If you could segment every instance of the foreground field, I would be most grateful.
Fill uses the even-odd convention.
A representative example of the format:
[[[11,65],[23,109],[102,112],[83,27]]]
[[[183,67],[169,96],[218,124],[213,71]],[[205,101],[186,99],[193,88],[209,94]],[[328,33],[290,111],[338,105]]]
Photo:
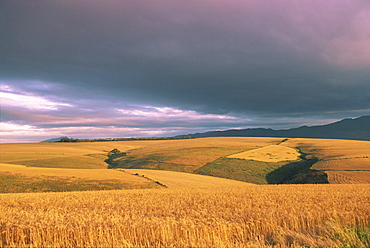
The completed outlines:
[[[184,247],[353,247],[364,248],[370,246],[369,234],[370,230],[370,185],[259,185],[230,188],[139,190],[86,192],[54,193],[5,194],[0,194],[0,235],[2,247]]]

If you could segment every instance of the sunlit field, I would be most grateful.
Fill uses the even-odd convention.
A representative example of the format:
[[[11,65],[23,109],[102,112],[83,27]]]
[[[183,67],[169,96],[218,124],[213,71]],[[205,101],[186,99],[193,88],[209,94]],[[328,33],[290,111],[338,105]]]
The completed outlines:
[[[301,154],[298,153],[298,151],[292,148],[284,146],[276,145],[271,145],[256,149],[254,149],[244,152],[235,154],[227,156],[229,158],[237,158],[249,160],[254,160],[266,162],[271,162],[292,161],[297,160]]]
[[[177,247],[364,247],[369,247],[370,185],[353,184],[352,185],[278,185],[210,188],[200,189],[161,189],[56,193],[0,194],[0,227],[2,246],[7,247]]]

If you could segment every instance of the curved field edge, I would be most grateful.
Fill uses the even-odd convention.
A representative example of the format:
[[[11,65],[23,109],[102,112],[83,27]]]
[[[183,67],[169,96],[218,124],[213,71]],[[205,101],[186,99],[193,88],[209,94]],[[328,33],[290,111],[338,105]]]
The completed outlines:
[[[181,189],[113,191],[59,193],[0,194],[0,222],[1,242],[3,247],[172,247],[369,247],[370,193],[370,185],[254,185],[242,187],[197,189]]]
[[[123,152],[134,149],[136,149],[150,145],[156,145],[166,141],[152,141],[148,142],[142,141],[118,141],[116,142],[76,143],[61,143],[57,142],[53,143],[22,143],[16,144],[12,143],[8,144],[0,144],[1,152],[1,163],[24,165],[31,167],[65,168],[74,169],[102,169],[107,167],[107,165],[104,161],[111,150],[115,148]]]
[[[0,193],[25,193],[48,192],[57,192],[80,191],[112,190],[125,189],[155,188],[159,186],[151,181],[147,180],[140,182],[136,182],[133,180],[124,181],[120,180],[92,180],[79,178],[48,176],[32,176],[32,177],[21,174],[5,173],[0,173]]]
[[[124,169],[124,171],[131,173],[140,177],[146,177],[170,188],[202,188],[233,187],[237,187],[249,185],[254,185],[252,184],[243,182],[235,180],[231,180],[224,178],[193,174],[171,171],[156,170],[142,169]]]
[[[145,188],[149,188],[158,187],[158,185],[148,179],[135,177],[129,173],[116,170],[98,169],[74,169],[52,168],[26,167],[27,166],[8,164],[0,164],[0,193],[11,193],[32,192],[69,191],[102,190],[122,189]]]
[[[236,180],[258,184],[299,183],[328,183],[325,172],[314,171],[309,168],[316,160],[310,159],[306,159],[304,154],[300,153],[300,149],[277,145],[271,145],[272,141],[281,144],[282,140],[275,140],[265,139],[264,142],[257,143],[255,138],[253,143],[247,143],[240,146],[224,147],[225,144],[221,144],[210,146],[209,142],[213,140],[212,138],[197,140],[198,144],[190,144],[191,147],[182,146],[153,148],[149,147],[113,158],[109,162],[109,168],[138,169],[147,169],[186,172]],[[232,158],[235,156],[240,157],[245,157],[244,154],[248,154],[246,158],[250,158],[250,154],[253,154],[255,160],[240,158]],[[199,158],[201,155],[204,160],[201,164],[198,159],[197,163],[190,163],[195,159]],[[272,159],[278,162],[266,162]],[[247,137],[244,141],[250,141]],[[297,159],[298,155],[302,158]],[[278,153],[282,150],[282,154]],[[173,163],[176,161],[181,163]],[[239,138],[238,141],[243,140]]]
[[[131,189],[138,188],[150,188],[162,186],[173,188],[185,187],[192,188],[219,187],[239,186],[248,185],[243,182],[221,178],[212,177],[193,174],[158,170],[129,170],[117,170],[97,169],[93,170],[85,169],[38,168],[34,168],[17,165],[7,164],[0,164],[0,193],[42,192],[48,192],[96,190]]]
[[[164,145],[156,147],[150,147],[150,146],[132,151],[122,156],[109,160],[109,168],[136,169],[147,169],[173,171],[192,173],[212,176],[237,180],[251,183],[264,184],[269,183],[266,176],[273,171],[287,164],[292,163],[291,161],[266,162],[253,160],[228,158],[237,154],[249,153],[248,151],[260,151],[257,159],[270,160],[272,155],[273,160],[286,160],[296,160],[299,154],[296,149],[283,146],[279,147],[274,144],[281,144],[282,138],[259,138],[204,138],[187,141],[183,143],[178,142],[175,146]],[[281,157],[277,154],[277,150],[284,151]],[[272,183],[282,182],[282,180],[272,180]]]

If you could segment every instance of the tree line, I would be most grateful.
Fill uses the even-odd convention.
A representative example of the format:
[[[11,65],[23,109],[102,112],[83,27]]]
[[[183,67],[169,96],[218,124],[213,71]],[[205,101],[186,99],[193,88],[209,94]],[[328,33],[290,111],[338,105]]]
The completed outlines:
[[[56,141],[59,142],[97,142],[116,141],[130,141],[149,140],[171,140],[186,139],[190,139],[193,137],[189,136],[181,136],[177,137],[156,137],[136,138],[135,137],[129,138],[109,138],[89,139],[84,139],[70,138],[64,137],[66,138],[61,138],[60,141]]]

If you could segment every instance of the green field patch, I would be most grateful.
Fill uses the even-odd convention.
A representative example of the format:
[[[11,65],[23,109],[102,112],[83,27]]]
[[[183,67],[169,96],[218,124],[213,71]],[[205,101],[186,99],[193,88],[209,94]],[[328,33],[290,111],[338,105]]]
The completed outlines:
[[[267,184],[268,182],[266,176],[271,172],[281,167],[287,163],[285,162],[265,162],[233,158],[227,158],[223,157],[209,163],[202,167],[194,171],[194,173],[225,178],[243,181],[251,183],[260,184]]]
[[[329,183],[327,174],[323,171],[311,169],[312,165],[316,163],[319,160],[315,157],[307,159],[306,154],[302,154],[302,160],[286,164],[269,173],[266,177],[268,183],[273,184],[324,184]]]
[[[149,169],[166,170],[184,172],[193,172],[197,167],[192,165],[173,163],[169,161],[173,160],[177,156],[169,156],[162,153],[153,153],[151,154],[142,154],[122,156],[109,162],[108,168],[115,168],[138,169]]]
[[[8,162],[9,164],[13,164],[24,165],[30,167],[58,168],[81,169],[102,169],[108,166],[103,162],[107,155],[95,154],[87,154],[89,155],[77,156],[68,156],[49,158],[41,156],[38,159],[22,160]]]
[[[0,173],[0,193],[20,193],[43,192],[56,192],[79,191],[106,190],[128,189],[149,188],[161,187],[154,182],[148,181],[141,184],[125,182],[118,180],[92,180],[70,177],[41,176],[31,177],[24,175],[8,173]]]

